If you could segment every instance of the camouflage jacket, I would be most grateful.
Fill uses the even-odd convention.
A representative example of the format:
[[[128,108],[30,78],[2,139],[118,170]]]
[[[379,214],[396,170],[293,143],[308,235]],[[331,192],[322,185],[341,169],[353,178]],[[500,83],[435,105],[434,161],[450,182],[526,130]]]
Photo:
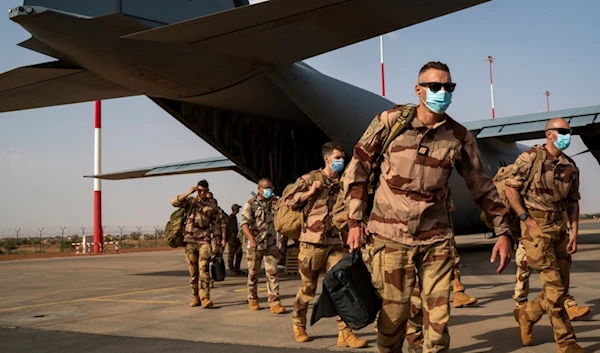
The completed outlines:
[[[552,156],[549,152],[546,152],[546,159],[543,164],[541,174],[533,179],[530,186],[523,197],[526,209],[550,212],[561,212],[565,211],[568,204],[580,200],[579,186],[579,170],[573,160],[564,154],[557,157]],[[506,186],[511,187],[521,191],[524,182],[528,177],[536,155],[535,148],[532,147],[529,151],[522,153],[513,164],[513,168],[511,172],[505,180]]]
[[[304,230],[300,236],[299,241],[308,243],[333,245],[342,243],[338,229],[332,225],[332,216],[331,212],[340,190],[338,179],[329,179],[321,169],[303,175],[296,180],[294,187],[290,191],[290,195],[285,201],[289,208],[303,208],[313,198],[315,198],[311,208],[307,213],[304,226]],[[304,203],[300,203],[300,198],[303,193],[309,190],[311,185],[316,179],[316,173],[320,173],[324,182],[311,198]]]
[[[274,207],[277,201],[276,196],[266,201],[257,195],[257,196],[251,198],[243,207],[241,214],[240,228],[247,223],[258,245],[257,250],[264,250],[276,243],[276,232],[274,224]]]
[[[209,200],[201,201],[193,197],[189,197],[182,201],[178,201],[177,196],[172,202],[172,206],[187,208],[190,202],[194,202],[194,203],[185,228],[185,232],[184,241],[192,243],[210,243],[213,235],[221,235],[220,221],[218,208],[213,205]]]
[[[465,180],[474,200],[492,220],[497,234],[504,234],[508,231],[507,218],[508,210],[501,202],[492,180],[484,172],[478,148],[474,136],[463,126],[445,114],[445,118],[429,129],[415,116],[404,132],[393,141],[383,155],[379,183],[375,191],[373,210],[370,215],[368,226],[369,232],[406,245],[425,245],[452,238],[453,232],[448,200],[449,194],[448,181],[454,166]],[[346,185],[344,197],[349,216],[349,227],[355,227],[359,225],[366,207],[367,193],[366,187],[372,164],[402,109],[394,108],[377,115],[354,148],[353,157],[347,168],[344,184]]]

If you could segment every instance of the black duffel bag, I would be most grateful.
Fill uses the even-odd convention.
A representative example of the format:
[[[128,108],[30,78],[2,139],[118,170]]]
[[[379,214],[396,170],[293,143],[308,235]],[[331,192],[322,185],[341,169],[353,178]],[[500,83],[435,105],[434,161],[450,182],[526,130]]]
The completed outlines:
[[[371,275],[362,259],[362,254],[360,250],[354,250],[337,263],[326,275],[323,281],[323,291],[313,309],[311,320],[311,326],[322,317],[331,317],[337,314],[352,330],[358,330],[373,323],[382,306],[382,300],[372,283]]]
[[[223,257],[221,253],[217,253],[215,256],[211,269],[211,275],[213,280],[215,281],[219,281],[219,282],[224,280],[226,276],[226,270],[225,263]]]

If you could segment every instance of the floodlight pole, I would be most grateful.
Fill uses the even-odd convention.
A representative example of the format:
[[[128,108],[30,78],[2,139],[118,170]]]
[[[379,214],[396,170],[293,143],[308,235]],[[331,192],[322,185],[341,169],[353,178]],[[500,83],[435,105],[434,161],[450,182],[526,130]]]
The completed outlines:
[[[546,95],[547,110],[548,112],[550,111],[549,104],[549,95],[552,93],[549,91],[545,91],[544,95]]]
[[[493,89],[493,84],[492,65],[493,60],[494,62],[494,57],[492,56],[488,56],[486,60],[487,61],[489,61],[490,82],[491,96],[491,105],[492,115],[492,119],[495,119],[494,98]]]

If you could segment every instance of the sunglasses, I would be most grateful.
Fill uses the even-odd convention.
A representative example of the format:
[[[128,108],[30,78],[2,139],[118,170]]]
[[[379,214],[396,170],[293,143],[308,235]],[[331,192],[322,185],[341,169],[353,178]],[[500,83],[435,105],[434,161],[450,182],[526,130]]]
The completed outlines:
[[[207,193],[210,191],[207,189],[197,189],[197,192],[200,193]]]
[[[572,132],[572,129],[570,128],[550,128],[545,131],[551,130],[556,131],[559,133],[557,134],[565,135],[569,134],[569,136]]]
[[[417,83],[421,86],[424,87],[428,87],[432,92],[436,92],[440,90],[443,87],[446,92],[451,92],[455,91],[456,83],[449,83],[429,82],[424,82],[422,83]]]

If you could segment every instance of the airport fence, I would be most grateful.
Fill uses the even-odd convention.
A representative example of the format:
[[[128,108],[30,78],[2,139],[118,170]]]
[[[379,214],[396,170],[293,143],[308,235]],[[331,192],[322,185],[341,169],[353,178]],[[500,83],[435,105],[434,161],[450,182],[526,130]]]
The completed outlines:
[[[86,245],[93,248],[93,227],[89,226],[74,227],[64,226],[62,227],[31,227],[9,228],[0,228],[0,255],[47,253],[72,252],[83,252]],[[164,230],[162,226],[154,225],[147,225],[143,226],[103,226],[104,249],[106,253],[135,248],[154,248],[167,247],[164,238]]]

